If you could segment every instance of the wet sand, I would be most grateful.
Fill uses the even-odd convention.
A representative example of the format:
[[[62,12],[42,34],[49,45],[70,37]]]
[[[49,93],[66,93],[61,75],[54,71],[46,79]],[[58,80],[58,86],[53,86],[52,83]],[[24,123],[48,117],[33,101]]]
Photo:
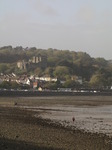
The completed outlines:
[[[108,105],[108,106],[112,105],[112,102],[111,97],[57,97],[42,97],[30,98],[24,97],[26,98],[21,98],[17,97],[19,98],[0,98],[0,149],[3,150],[7,149],[8,150],[43,150],[49,150],[53,149],[58,150],[58,149],[63,150],[111,150],[112,148],[112,139],[104,134],[100,133],[92,133],[76,128],[72,128],[68,126],[66,127],[61,124],[58,122],[52,122],[52,120],[39,118],[41,115],[45,115],[47,113],[45,107],[47,107],[47,111],[52,108],[50,107],[57,106],[63,106],[67,107],[69,106],[76,107],[82,106],[80,107],[87,106],[89,107],[94,106],[103,106]],[[59,112],[59,109],[55,111]]]
[[[40,114],[41,117],[46,119],[50,119],[55,122],[60,122],[62,125],[71,127],[72,128],[76,127],[74,128],[82,129],[88,132],[96,133],[103,133],[107,135],[112,137],[112,105],[108,106],[96,106],[90,107],[86,106],[82,107],[72,106],[65,106],[59,105],[61,106],[54,106],[48,107],[50,106],[36,107],[32,107],[34,108],[29,107],[29,109],[35,109],[35,111],[44,110],[44,113]],[[74,123],[72,119],[74,117],[75,119]]]

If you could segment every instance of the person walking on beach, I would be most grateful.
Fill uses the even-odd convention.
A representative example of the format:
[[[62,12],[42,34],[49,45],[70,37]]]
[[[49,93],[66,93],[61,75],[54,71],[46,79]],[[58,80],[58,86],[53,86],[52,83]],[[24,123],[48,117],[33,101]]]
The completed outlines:
[[[75,118],[76,117],[72,117],[72,120],[74,124]]]

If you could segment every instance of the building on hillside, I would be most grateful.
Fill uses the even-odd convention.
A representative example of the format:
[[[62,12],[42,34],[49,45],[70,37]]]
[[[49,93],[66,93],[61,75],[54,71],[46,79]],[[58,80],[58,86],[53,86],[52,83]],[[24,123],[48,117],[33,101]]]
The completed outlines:
[[[71,80],[75,80],[77,82],[81,84],[83,83],[82,78],[81,76],[77,76],[75,75],[71,77]]]
[[[46,56],[42,56],[39,54],[38,56],[34,56],[30,59],[28,60],[30,61],[26,62],[24,60],[17,62],[17,67],[22,70],[25,70],[30,68],[30,69],[38,67],[45,68],[47,67],[47,57]]]
[[[23,60],[18,62],[17,63],[17,67],[22,70],[26,70],[27,69],[27,65],[28,63]]]
[[[39,86],[38,91],[42,91],[43,90],[41,86],[40,88]]]
[[[40,81],[53,82],[57,82],[57,78],[45,77],[41,77],[35,76],[35,80],[36,79]]]
[[[83,83],[82,78],[80,75],[77,79],[77,83],[78,81],[81,85]]]
[[[36,81],[34,82],[33,83],[33,88],[36,89],[38,85],[38,82]]]
[[[39,67],[46,68],[47,66],[47,57],[45,56],[43,56],[39,54],[40,55],[34,56],[33,57],[33,58],[29,60],[31,66],[34,66],[35,65]]]
[[[32,60],[31,58],[31,63],[38,63],[42,61],[42,56],[38,55],[40,56],[33,56]]]

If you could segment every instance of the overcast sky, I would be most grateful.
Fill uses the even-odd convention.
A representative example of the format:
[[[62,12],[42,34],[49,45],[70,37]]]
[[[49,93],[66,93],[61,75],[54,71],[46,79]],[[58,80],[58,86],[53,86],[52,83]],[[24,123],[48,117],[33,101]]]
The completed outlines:
[[[95,57],[103,57],[106,59],[112,59],[112,0],[0,0],[0,47],[9,45],[16,46],[44,48],[53,48],[65,50],[80,51],[87,52],[90,56]]]

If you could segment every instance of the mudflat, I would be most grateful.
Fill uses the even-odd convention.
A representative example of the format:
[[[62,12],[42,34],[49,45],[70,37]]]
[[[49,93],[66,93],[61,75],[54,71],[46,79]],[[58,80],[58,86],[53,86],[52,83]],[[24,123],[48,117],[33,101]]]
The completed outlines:
[[[28,105],[29,106],[46,106],[63,105],[82,106],[87,105],[88,107],[91,106],[108,105],[112,105],[112,97],[100,97],[102,96],[96,97],[89,96],[87,97],[80,97],[82,96],[74,97],[66,97],[61,97],[17,97],[9,98],[1,97],[0,100],[0,150],[112,150],[112,138],[105,135],[106,134],[95,133],[85,132],[87,131],[76,129],[71,129],[70,127],[66,127],[62,125],[59,123],[52,122],[52,120],[47,119],[43,119],[40,117],[41,111],[36,111],[28,109],[26,109]]]

